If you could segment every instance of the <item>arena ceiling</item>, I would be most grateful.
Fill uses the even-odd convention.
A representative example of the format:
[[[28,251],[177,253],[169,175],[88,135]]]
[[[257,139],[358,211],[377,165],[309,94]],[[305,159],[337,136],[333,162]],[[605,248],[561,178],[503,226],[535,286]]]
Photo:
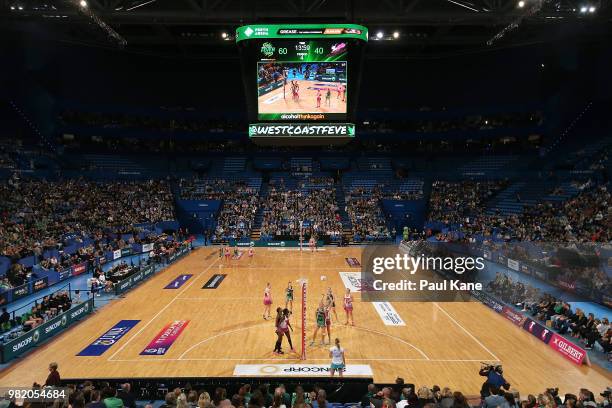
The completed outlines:
[[[168,55],[178,54],[203,57],[236,56],[232,38],[235,28],[243,24],[279,22],[356,22],[368,26],[375,47],[370,47],[370,54],[380,58],[422,57],[476,51],[494,47],[539,43],[552,40],[561,36],[580,36],[585,39],[609,36],[612,22],[612,0],[524,0],[524,7],[519,7],[518,0],[87,0],[86,10],[79,6],[80,0],[0,0],[0,19],[6,23],[5,27],[19,31],[32,30],[60,40],[108,46],[117,45],[140,51]],[[378,32],[384,33],[382,38],[375,37]]]

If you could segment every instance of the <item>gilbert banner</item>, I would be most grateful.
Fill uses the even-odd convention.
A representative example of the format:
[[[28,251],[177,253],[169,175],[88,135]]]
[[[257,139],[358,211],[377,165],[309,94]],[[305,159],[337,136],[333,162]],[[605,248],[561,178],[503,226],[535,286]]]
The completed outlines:
[[[553,333],[551,338],[549,344],[552,348],[569,360],[578,365],[585,363],[590,366],[591,365],[586,351],[563,337]]]

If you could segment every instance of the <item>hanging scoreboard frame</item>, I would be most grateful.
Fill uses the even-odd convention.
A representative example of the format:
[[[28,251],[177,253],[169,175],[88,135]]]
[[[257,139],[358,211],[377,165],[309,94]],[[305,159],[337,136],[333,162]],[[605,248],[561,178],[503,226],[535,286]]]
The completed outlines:
[[[315,144],[346,143],[355,137],[354,123],[365,47],[368,39],[368,29],[362,26],[353,24],[275,24],[271,25],[250,25],[239,27],[236,31],[236,39],[242,62],[242,73],[246,96],[249,125],[249,137],[256,142],[287,142],[291,144]]]

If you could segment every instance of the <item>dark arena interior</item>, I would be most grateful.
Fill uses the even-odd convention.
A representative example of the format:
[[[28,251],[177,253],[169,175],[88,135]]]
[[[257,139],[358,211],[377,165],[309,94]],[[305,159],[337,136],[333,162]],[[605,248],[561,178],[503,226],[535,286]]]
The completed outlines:
[[[612,250],[610,173],[612,129],[612,0],[0,0],[0,408],[612,408]]]

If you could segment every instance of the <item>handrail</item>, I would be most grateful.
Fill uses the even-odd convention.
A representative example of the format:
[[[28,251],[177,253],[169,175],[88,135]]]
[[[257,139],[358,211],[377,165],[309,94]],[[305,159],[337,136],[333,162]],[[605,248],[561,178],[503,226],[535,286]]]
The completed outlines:
[[[16,313],[18,311],[25,308],[31,308],[31,305],[36,303],[40,300],[50,295],[45,295],[31,301],[28,303],[9,312],[12,316],[12,319],[15,319]],[[55,291],[51,293],[54,294],[64,290],[68,287],[68,292],[72,292],[71,289],[71,284],[69,283],[56,290]]]

